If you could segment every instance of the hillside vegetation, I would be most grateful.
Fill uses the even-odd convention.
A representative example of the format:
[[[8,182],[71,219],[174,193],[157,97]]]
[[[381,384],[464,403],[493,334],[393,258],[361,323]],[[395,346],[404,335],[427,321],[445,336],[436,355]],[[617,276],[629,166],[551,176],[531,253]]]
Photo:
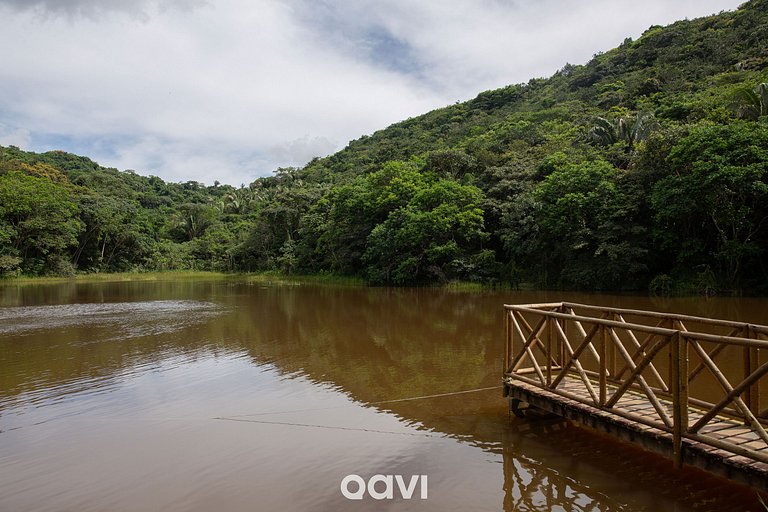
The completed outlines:
[[[768,0],[751,0],[736,11],[649,29],[636,41],[630,40],[582,65],[567,64],[553,76],[478,94],[476,98],[409,119],[354,141],[335,155],[314,160],[302,168],[287,168],[240,188],[191,182],[177,184],[99,166],[90,159],[56,151],[36,155],[14,147],[0,148],[0,275],[175,269],[234,271],[276,270],[363,276],[370,284],[395,285],[430,284],[461,280],[581,289],[650,290],[657,293],[768,292],[768,89]]]

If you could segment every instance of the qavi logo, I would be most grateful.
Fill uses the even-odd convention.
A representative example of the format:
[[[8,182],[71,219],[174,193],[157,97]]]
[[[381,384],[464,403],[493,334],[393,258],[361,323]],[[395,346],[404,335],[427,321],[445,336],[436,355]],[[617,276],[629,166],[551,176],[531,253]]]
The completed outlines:
[[[340,485],[341,492],[345,498],[352,500],[363,500],[367,491],[368,495],[375,500],[395,500],[395,484],[403,500],[411,500],[418,486],[420,492],[419,497],[423,500],[428,499],[428,475],[411,475],[407,484],[403,475],[385,475],[377,474],[372,476],[367,482],[360,475],[352,474],[343,478]]]

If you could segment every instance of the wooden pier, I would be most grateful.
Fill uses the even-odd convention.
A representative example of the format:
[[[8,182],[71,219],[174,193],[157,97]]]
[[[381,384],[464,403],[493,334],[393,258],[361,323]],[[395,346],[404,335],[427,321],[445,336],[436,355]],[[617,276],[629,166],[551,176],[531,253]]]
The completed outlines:
[[[595,306],[563,302],[549,304],[505,305],[506,337],[504,391],[514,412],[519,415],[522,402],[578,422],[670,457],[676,466],[691,465],[768,492],[768,360],[768,326],[681,315]]]

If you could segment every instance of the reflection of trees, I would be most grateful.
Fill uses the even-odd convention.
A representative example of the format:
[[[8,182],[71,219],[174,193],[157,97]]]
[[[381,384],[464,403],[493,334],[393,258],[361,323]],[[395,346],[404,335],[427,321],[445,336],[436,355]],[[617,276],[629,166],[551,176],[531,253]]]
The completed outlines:
[[[497,365],[499,321],[494,312],[459,295],[424,290],[350,289],[315,287],[276,287],[262,289],[246,298],[247,319],[253,329],[244,348],[258,361],[270,361],[286,372],[301,372],[313,380],[339,386],[361,401],[374,401],[494,385],[499,381],[500,369]],[[240,322],[246,322],[246,315],[240,315]]]
[[[500,352],[498,300],[491,309],[481,301],[467,300],[465,295],[424,290],[407,290],[290,286],[268,287],[229,282],[170,281],[150,282],[12,286],[0,288],[0,303],[9,306],[40,304],[123,302],[174,299],[210,300],[228,306],[220,316],[158,336],[148,334],[110,341],[112,325],[86,324],[48,331],[43,330],[23,335],[24,350],[21,359],[11,347],[22,339],[7,338],[0,343],[0,360],[7,371],[0,372],[3,394],[14,394],[78,380],[110,375],[134,365],[144,364],[181,353],[192,356],[201,351],[246,351],[257,363],[271,362],[287,373],[299,372],[313,380],[337,386],[365,402],[496,385],[501,371],[496,362]],[[134,321],[138,329],[142,319],[126,317],[125,322]]]

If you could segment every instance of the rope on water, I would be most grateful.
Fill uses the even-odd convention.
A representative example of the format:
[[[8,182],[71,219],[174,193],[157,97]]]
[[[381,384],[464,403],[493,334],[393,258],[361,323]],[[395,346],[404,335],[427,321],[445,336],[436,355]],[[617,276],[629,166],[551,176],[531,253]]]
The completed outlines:
[[[328,410],[352,407],[357,405],[350,404],[348,405],[334,407],[265,412],[246,415],[219,417],[212,418],[215,420],[241,422],[261,424],[330,429],[337,430],[354,431],[383,434],[412,436],[421,437],[443,437],[445,436],[426,433],[416,432],[400,432],[361,428],[325,425],[302,423],[246,419],[248,417],[316,411]],[[373,405],[412,401],[459,395],[465,394],[499,389],[502,386],[491,386],[493,387],[480,388],[428,395],[371,402],[368,403]]]
[[[417,400],[441,397],[457,395],[478,392],[498,389],[502,387],[500,384],[496,386],[467,390],[445,393],[413,397],[389,400],[373,402],[370,404],[380,404],[400,402]]]
[[[501,385],[496,386],[436,394],[380,401],[368,402],[371,405],[376,405],[427,399],[451,396],[486,391],[500,389]],[[298,409],[279,411],[271,411],[240,415],[235,415],[215,419],[230,419],[283,414],[289,414],[303,412],[311,412],[338,409],[358,406],[356,404],[349,404],[340,406],[315,408]]]
[[[214,420],[241,422],[261,424],[289,426],[317,428],[350,431],[356,431],[372,433],[398,435],[422,437],[444,437],[446,436],[426,433],[414,432],[405,432],[387,431],[372,429],[348,427],[312,424],[258,420],[254,420],[232,417],[215,417]]]
[[[245,418],[258,416],[320,411],[354,407],[359,404],[348,404],[341,406],[290,410],[284,411],[273,411],[234,416],[216,417],[211,419],[225,421],[233,421],[263,424],[319,428],[386,434],[426,437],[445,437],[440,435],[416,432],[399,432],[360,428],[322,425],[260,420],[250,420]],[[370,402],[369,405],[376,405],[445,397],[499,389],[501,385],[489,387],[428,395]],[[155,418],[151,421],[161,421],[174,420],[187,421],[193,418]],[[14,430],[21,429],[26,426],[19,426],[0,430],[0,434]],[[123,418],[100,418],[101,421],[123,421]],[[44,423],[52,420],[46,420],[38,423]]]

